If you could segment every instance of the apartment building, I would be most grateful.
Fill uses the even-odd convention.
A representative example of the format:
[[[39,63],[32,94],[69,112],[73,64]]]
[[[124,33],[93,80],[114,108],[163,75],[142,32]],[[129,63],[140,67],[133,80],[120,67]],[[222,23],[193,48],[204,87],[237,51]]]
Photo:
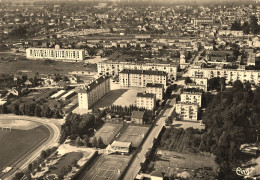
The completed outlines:
[[[68,60],[81,61],[85,59],[85,50],[77,49],[68,49],[50,48],[29,48],[27,49],[26,50],[26,55],[28,59],[42,59],[61,60]]]
[[[198,117],[198,108],[199,110],[198,104],[194,103],[189,103],[179,102],[177,103],[176,104],[176,112],[182,120],[197,121]]]
[[[138,70],[124,69],[119,74],[119,81],[121,86],[124,87],[146,87],[147,83],[161,84],[165,87],[167,83],[167,75],[165,72],[161,71],[142,70]]]
[[[147,83],[146,88],[146,93],[156,94],[154,95],[156,95],[156,99],[159,100],[163,100],[164,94],[164,86],[163,84],[159,84]]]
[[[199,17],[195,19],[192,19],[192,24],[193,22],[194,26],[207,25],[211,25],[215,22],[214,21],[212,18],[208,17]]]
[[[202,93],[198,92],[183,92],[181,95],[181,102],[186,103],[194,103],[199,105],[200,108],[201,106]]]
[[[102,76],[97,79],[93,81],[92,80],[89,84],[79,91],[78,96],[79,109],[84,110],[88,110],[91,106],[105,95],[110,91],[110,77],[106,76]]]
[[[244,82],[248,81],[251,83],[258,84],[256,85],[260,84],[260,71],[258,70],[254,70],[236,69],[223,69],[205,68],[192,68],[190,72],[190,77],[202,78],[206,78],[210,79],[214,77],[223,77],[225,78],[227,83],[229,82],[233,82],[237,80],[239,80],[244,83]]]
[[[155,64],[149,63],[141,64],[137,63],[121,62],[104,61],[98,63],[98,71],[99,75],[105,75],[118,76],[121,71],[125,69],[140,70],[145,70],[162,71],[166,73],[167,73],[169,81],[170,80],[176,80],[177,76],[177,64]]]
[[[207,90],[208,85],[208,81],[207,78],[196,78],[192,77],[191,80],[193,81],[192,83],[188,83],[185,87],[186,88],[193,88],[202,90],[206,92]]]
[[[154,110],[154,109],[156,105],[156,96],[155,94],[147,93],[137,93],[136,102],[136,106],[139,108],[144,108],[148,110]]]

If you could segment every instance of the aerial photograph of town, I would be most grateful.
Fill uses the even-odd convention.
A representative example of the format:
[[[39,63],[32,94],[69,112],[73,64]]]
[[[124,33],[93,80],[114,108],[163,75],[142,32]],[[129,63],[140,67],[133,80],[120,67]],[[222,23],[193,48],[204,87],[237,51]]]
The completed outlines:
[[[79,0],[0,0],[0,180],[260,180],[260,0]]]

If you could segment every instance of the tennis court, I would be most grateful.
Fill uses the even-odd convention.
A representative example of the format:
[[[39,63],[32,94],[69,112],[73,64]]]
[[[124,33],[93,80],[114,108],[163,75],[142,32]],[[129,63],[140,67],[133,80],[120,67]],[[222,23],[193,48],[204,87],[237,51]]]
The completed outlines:
[[[134,147],[138,147],[145,136],[147,132],[149,129],[149,127],[147,126],[131,126],[131,124],[121,136],[119,139],[119,141],[128,142],[132,142],[132,146]]]
[[[95,135],[96,138],[101,137],[105,145],[108,145],[113,138],[114,140],[114,138],[118,133],[122,127],[124,125],[120,124],[106,123],[105,123],[102,128],[97,131]]]
[[[130,159],[130,157],[128,156],[116,155],[107,155],[99,158],[89,171],[84,172],[84,175],[79,178],[82,178],[84,180],[115,180],[119,179],[120,176],[123,171],[127,166],[128,162]]]

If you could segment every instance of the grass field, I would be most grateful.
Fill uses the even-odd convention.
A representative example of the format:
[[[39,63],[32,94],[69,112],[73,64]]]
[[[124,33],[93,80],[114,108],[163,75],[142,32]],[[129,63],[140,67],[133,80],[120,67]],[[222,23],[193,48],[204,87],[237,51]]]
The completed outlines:
[[[113,138],[114,140],[114,138],[118,133],[122,127],[124,125],[120,124],[115,124],[109,123],[105,123],[102,127],[102,128],[98,130],[98,131],[95,135],[96,138],[101,137],[105,145],[108,145]]]
[[[84,172],[79,179],[86,180],[118,180],[120,176],[123,171],[127,166],[128,162],[130,159],[130,157],[128,156],[114,155],[106,155],[108,156],[103,156],[98,159],[97,160],[89,171],[84,171]]]
[[[62,168],[66,167],[67,168],[70,164],[71,166],[72,162],[76,160],[77,161],[83,157],[83,153],[79,152],[71,152],[69,153],[68,153],[62,156],[59,160],[54,166],[50,168],[50,172],[47,174],[54,174],[59,175],[59,174],[62,169]]]
[[[119,141],[132,142],[132,146],[134,147],[138,147],[143,139],[145,135],[149,129],[149,127],[141,126],[131,126],[131,124],[121,136],[120,135]]]
[[[10,131],[2,130],[0,128],[0,147],[1,145],[0,152],[0,170],[7,166],[12,166],[12,164],[29,151],[34,147],[38,145],[48,138],[49,134],[49,130],[45,127],[44,126],[40,126],[38,127],[33,129],[27,130],[14,130]]]
[[[41,60],[22,60],[16,61],[14,60],[10,61],[6,61],[0,60],[0,65],[1,73],[16,74],[19,72],[23,72],[24,74],[33,75],[37,72],[40,74],[51,74],[58,73],[62,75],[67,74],[72,71],[96,71],[96,67],[93,65],[89,65],[88,67],[84,67],[84,63],[83,62],[75,63],[69,62],[53,61],[50,63],[46,63],[45,61]]]

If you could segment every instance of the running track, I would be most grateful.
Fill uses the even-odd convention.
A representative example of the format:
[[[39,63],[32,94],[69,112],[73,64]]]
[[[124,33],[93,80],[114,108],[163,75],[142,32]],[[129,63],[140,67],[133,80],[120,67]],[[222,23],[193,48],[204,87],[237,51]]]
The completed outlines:
[[[27,116],[18,116],[10,114],[4,114],[0,115],[0,119],[9,120],[7,119],[14,120],[23,120],[36,122],[40,123],[46,127],[47,127],[50,132],[50,135],[46,141],[42,144],[33,148],[33,149],[25,154],[21,157],[12,165],[13,169],[9,172],[3,175],[0,175],[0,179],[11,180],[17,172],[24,170],[28,167],[28,164],[35,160],[40,154],[42,150],[58,145],[58,143],[60,135],[60,129],[61,123],[62,125],[64,121],[61,119],[51,119],[35,117]]]

